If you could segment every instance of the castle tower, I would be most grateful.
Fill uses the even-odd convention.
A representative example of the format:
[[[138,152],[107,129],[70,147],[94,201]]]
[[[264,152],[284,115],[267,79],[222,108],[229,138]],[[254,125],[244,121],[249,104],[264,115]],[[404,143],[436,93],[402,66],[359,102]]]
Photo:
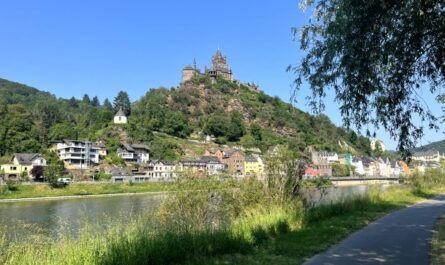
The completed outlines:
[[[193,62],[193,66],[187,65],[182,71],[182,83],[183,83],[192,79],[192,78],[195,74],[199,74],[199,70],[196,65],[196,61],[194,58]]]
[[[208,72],[210,76],[214,78],[218,75],[222,76],[224,79],[228,80],[233,81],[233,76],[232,71],[228,65],[226,56],[224,56],[219,49],[214,53],[216,54],[212,56],[212,67]]]

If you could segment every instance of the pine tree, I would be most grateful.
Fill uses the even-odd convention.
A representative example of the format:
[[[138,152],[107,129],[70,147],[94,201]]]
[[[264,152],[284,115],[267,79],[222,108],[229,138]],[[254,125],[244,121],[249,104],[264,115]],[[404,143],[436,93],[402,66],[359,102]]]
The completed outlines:
[[[91,101],[88,95],[86,94],[85,94],[82,99],[82,102],[86,104],[90,104],[91,102]]]
[[[118,111],[121,107],[124,112],[128,117],[131,113],[131,103],[128,94],[124,91],[120,91],[114,100],[114,107],[115,111]]]
[[[112,105],[108,98],[106,98],[103,103],[103,107],[108,110],[112,111],[114,110]]]
[[[91,104],[91,105],[95,107],[99,107],[100,105],[100,104],[99,100],[97,96],[95,96],[92,101]]]

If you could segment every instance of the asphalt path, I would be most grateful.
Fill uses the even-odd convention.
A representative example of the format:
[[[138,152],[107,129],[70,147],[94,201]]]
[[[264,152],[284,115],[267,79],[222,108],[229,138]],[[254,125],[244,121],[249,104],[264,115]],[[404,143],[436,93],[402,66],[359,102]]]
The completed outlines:
[[[361,264],[366,265],[382,264],[407,265],[430,265],[430,243],[435,221],[445,210],[445,194],[434,198],[397,211],[389,214],[358,231],[325,252],[317,255],[308,260],[304,265],[357,265]]]

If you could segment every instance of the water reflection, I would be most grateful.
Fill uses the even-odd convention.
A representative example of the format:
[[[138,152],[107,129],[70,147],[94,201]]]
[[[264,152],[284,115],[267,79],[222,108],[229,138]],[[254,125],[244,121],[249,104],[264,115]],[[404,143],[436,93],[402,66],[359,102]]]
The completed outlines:
[[[55,200],[47,201],[31,201],[0,203],[0,227],[7,228],[6,233],[7,240],[20,240],[21,237],[37,230],[51,236],[56,237],[61,233],[68,233],[75,236],[78,232],[81,225],[90,224],[100,227],[105,227],[114,223],[125,223],[130,221],[133,217],[143,214],[149,218],[153,215],[153,211],[158,207],[165,195],[136,194],[134,195],[70,199]],[[303,192],[303,196],[313,205],[326,204],[364,194],[370,187],[362,184],[362,186],[333,187],[329,188],[322,192],[316,189],[308,189]],[[384,189],[388,186],[380,186]]]
[[[74,235],[78,233],[81,224],[95,224],[105,226],[112,222],[128,222],[133,217],[142,213],[147,213],[147,216],[155,210],[162,200],[163,195],[145,195],[138,195],[71,199],[60,200],[16,202],[0,203],[0,226],[7,228],[7,239],[20,239],[23,234],[27,234],[31,231],[39,231],[52,236],[56,236],[60,233],[69,233]]]

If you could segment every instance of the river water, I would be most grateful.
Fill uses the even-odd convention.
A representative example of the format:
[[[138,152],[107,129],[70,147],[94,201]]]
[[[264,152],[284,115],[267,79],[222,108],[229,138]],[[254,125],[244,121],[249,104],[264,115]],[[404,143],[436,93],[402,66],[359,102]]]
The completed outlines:
[[[116,222],[128,222],[134,217],[141,214],[145,214],[148,218],[154,214],[165,195],[142,194],[128,195],[105,197],[96,197],[39,201],[0,202],[0,227],[7,228],[5,232],[7,240],[20,240],[21,236],[34,231],[51,235],[56,235],[62,231],[75,235],[78,233],[80,223],[102,224],[105,225],[104,220],[112,220]],[[369,186],[361,186],[330,187],[323,194],[314,189],[308,189],[302,194],[306,199],[314,205],[321,204],[325,204],[360,195],[365,193]]]

